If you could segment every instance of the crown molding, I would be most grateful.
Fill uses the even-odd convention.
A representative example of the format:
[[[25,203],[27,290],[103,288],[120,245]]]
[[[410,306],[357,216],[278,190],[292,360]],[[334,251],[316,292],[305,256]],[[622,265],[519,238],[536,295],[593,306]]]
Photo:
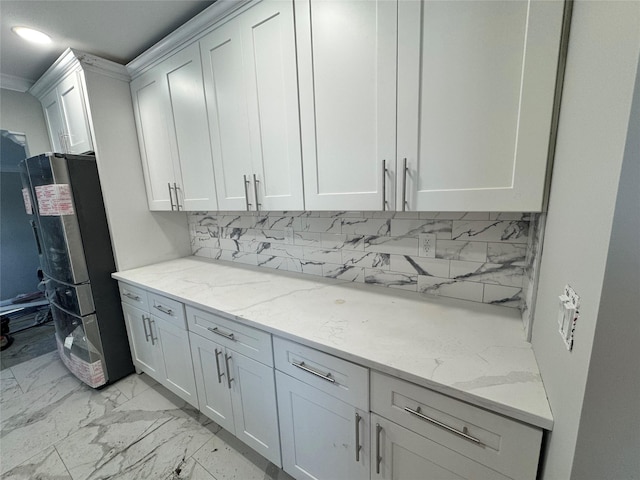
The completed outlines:
[[[31,87],[34,83],[33,81],[25,78],[6,74],[0,74],[0,88],[16,91],[23,93],[27,92]]]
[[[92,71],[128,82],[130,79],[126,67],[111,61],[103,59],[94,55],[74,49],[68,48],[63,53],[41,77],[28,91],[37,98],[40,99],[59,83],[63,78],[71,72],[81,69],[88,71]]]
[[[126,67],[132,79],[137,77],[178,50],[207,33],[217,24],[224,19],[241,10],[250,3],[256,3],[261,0],[217,0],[214,4],[181,26],[127,64]]]

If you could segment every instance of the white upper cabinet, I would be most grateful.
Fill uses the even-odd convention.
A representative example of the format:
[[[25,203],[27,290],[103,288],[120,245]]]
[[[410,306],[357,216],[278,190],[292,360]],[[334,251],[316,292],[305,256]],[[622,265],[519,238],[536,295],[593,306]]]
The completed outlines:
[[[301,161],[293,9],[292,3],[264,0],[201,39],[200,44],[220,209],[229,210],[303,210],[302,166]]]
[[[224,210],[249,210],[248,203],[252,201],[246,196],[249,189],[243,179],[251,174],[251,151],[249,143],[248,117],[246,99],[244,93],[242,55],[239,22],[230,21],[203,38],[200,43],[204,81],[208,111],[219,207]]]
[[[406,181],[405,208],[409,210],[500,211],[539,211],[542,206],[551,124],[563,8],[562,1],[481,1],[446,2],[420,1],[398,2],[398,101],[397,154],[399,169],[398,210],[402,210],[403,194],[402,184]],[[404,180],[402,167],[406,158],[407,167]]]
[[[162,62],[131,82],[131,86],[150,210],[217,210],[215,185],[201,67],[198,45],[193,44]]]
[[[73,71],[66,76],[51,90],[40,99],[42,105],[53,150],[57,152],[79,154],[94,151],[80,78],[81,72]]]
[[[395,169],[397,2],[385,0],[376,1],[306,0],[296,2],[296,31],[298,42],[298,59],[305,197],[305,205],[307,210],[383,210],[383,191],[388,202],[384,207],[393,209],[393,185],[387,185],[395,176]],[[383,161],[390,171],[383,175]]]

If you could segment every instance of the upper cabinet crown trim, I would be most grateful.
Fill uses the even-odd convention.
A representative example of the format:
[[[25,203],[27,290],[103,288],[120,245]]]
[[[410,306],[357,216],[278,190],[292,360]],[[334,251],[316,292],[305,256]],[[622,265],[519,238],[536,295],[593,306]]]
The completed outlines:
[[[29,90],[30,94],[40,99],[58,84],[63,77],[81,66],[84,70],[97,71],[102,74],[128,82],[130,78],[126,69],[124,66],[111,61],[100,58],[91,54],[74,49],[68,48]]]
[[[256,3],[261,0],[217,0],[214,4],[165,37],[153,46],[128,63],[126,67],[132,79],[137,77],[181,48],[192,42],[212,29],[219,21],[235,12],[237,12],[244,6],[251,2]]]

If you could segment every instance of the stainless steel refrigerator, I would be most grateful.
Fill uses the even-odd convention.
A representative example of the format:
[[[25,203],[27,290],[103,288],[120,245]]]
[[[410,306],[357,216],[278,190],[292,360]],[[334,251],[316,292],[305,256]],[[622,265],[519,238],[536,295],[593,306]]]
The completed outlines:
[[[21,164],[25,210],[30,213],[45,279],[47,297],[50,301],[55,328],[58,351],[62,360],[72,373],[88,385],[95,388],[113,382],[134,371],[116,281],[111,278],[115,265],[95,156],[48,153],[25,159]]]

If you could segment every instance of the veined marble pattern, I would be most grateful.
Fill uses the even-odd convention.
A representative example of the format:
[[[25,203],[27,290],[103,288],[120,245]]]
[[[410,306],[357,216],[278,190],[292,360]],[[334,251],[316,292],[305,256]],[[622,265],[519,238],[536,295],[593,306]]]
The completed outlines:
[[[532,290],[529,286],[532,280],[531,250],[536,245],[530,235],[538,215],[512,212],[191,212],[189,218],[193,255],[270,268],[367,283],[373,285],[416,290],[426,294],[447,296],[525,310],[532,301]],[[420,237],[423,233],[436,235],[435,258],[420,257]],[[433,278],[419,282],[417,276]]]
[[[247,447],[146,375],[131,375],[101,390],[91,389],[69,374],[55,352],[18,365],[2,370],[0,398],[2,405],[0,425],[0,472],[5,480],[67,480],[116,478],[120,479],[203,480],[238,479],[292,480],[290,476]]]

